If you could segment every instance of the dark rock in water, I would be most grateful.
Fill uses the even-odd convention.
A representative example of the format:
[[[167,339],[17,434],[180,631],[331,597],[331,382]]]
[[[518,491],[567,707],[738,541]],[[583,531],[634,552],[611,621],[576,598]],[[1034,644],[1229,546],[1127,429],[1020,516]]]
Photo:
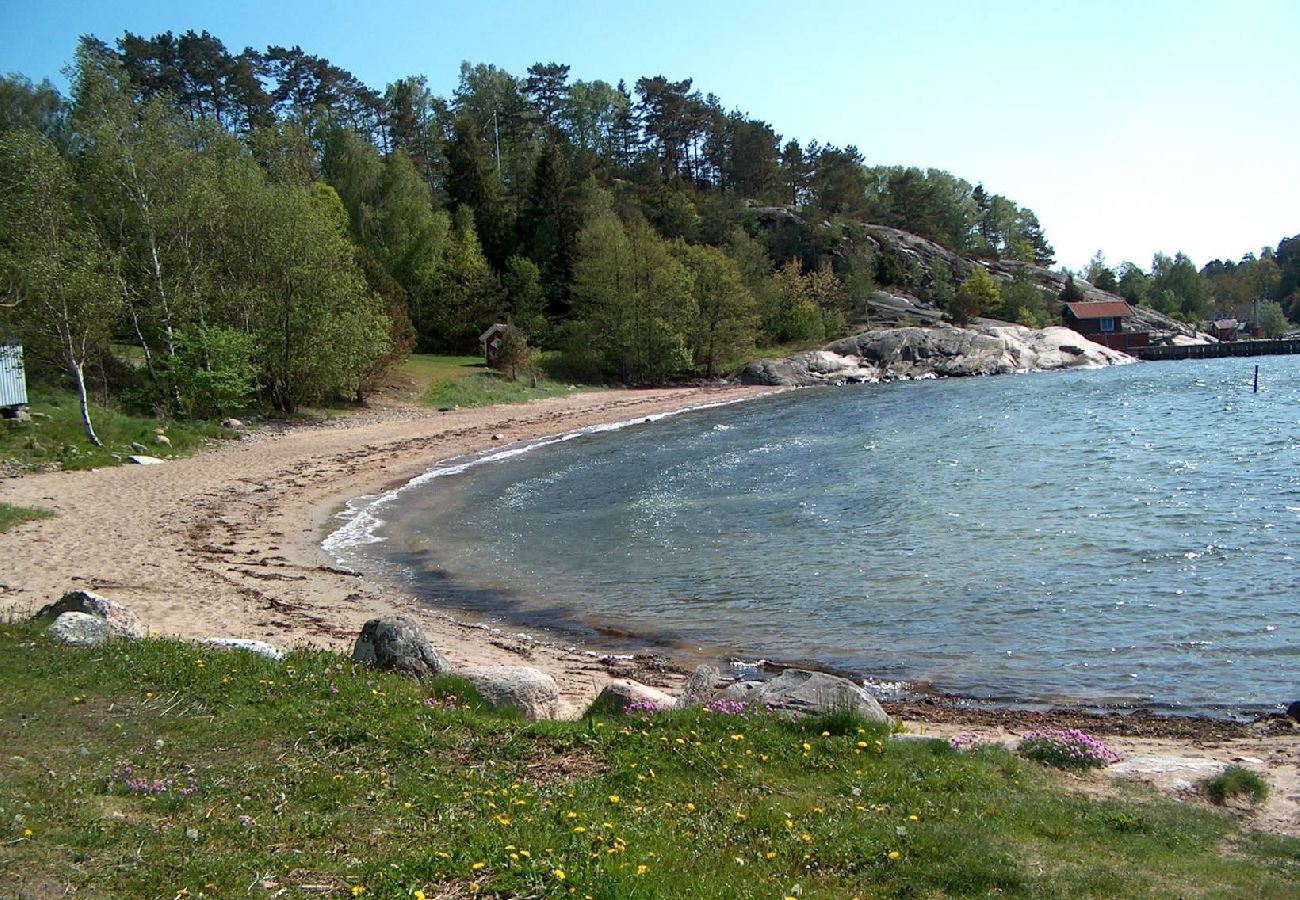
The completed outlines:
[[[690,677],[681,696],[677,702],[677,708],[682,709],[704,706],[713,699],[720,673],[715,666],[704,664],[696,668]]]
[[[450,672],[450,667],[430,644],[417,623],[407,617],[396,617],[391,619],[377,618],[365,623],[354,647],[352,658],[357,661],[400,673],[416,679],[432,678]]]
[[[454,673],[471,683],[482,699],[494,707],[514,709],[526,718],[531,720],[554,719],[560,714],[560,696],[558,686],[552,675],[533,668],[516,666],[476,666],[459,669]]]
[[[76,612],[66,612],[59,615],[47,630],[51,636],[66,643],[77,646],[98,646],[107,642],[114,634],[105,619],[91,614]]]
[[[1287,710],[1287,714],[1293,719],[1300,722],[1300,701],[1291,703]]]
[[[109,632],[116,636],[132,639],[143,639],[146,635],[145,630],[133,612],[123,604],[89,591],[74,590],[66,593],[59,600],[40,609],[35,617],[39,619],[55,619],[66,613],[73,612],[94,616],[104,621]]]
[[[863,688],[851,680],[818,672],[789,669],[773,680],[762,682],[741,682],[727,688],[719,695],[719,699],[759,704],[803,714],[814,715],[846,711],[855,713],[873,722],[887,723],[889,718],[876,700]]]

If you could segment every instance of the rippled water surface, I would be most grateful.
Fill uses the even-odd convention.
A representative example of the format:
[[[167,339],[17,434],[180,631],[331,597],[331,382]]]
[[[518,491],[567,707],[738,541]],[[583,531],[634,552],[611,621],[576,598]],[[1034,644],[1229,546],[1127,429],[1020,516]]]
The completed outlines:
[[[377,566],[433,600],[499,610],[517,621],[614,630],[694,648],[787,660],[815,660],[877,679],[995,700],[1151,706],[1192,711],[1252,711],[1297,699],[1300,637],[1300,356],[1142,364],[1104,370],[807,390],[580,437],[424,481],[376,508],[378,543],[349,549],[344,556],[373,572]],[[1262,391],[1250,392],[1254,363],[1262,365]]]

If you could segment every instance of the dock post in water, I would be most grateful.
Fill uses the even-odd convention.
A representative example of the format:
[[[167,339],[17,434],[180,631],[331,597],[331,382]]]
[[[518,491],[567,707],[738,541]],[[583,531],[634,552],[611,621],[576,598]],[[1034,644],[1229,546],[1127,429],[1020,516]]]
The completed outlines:
[[[1259,382],[1259,366],[1257,363],[1254,367],[1254,377],[1253,392],[1258,394]]]

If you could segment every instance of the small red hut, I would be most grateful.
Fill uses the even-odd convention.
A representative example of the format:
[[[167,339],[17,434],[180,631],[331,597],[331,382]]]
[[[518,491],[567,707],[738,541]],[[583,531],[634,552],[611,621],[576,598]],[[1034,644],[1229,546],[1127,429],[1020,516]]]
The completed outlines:
[[[1135,315],[1128,302],[1118,301],[1073,302],[1065,304],[1064,324],[1092,341],[1120,351],[1143,348],[1149,345],[1149,334],[1144,331],[1131,331],[1126,329],[1127,321]]]

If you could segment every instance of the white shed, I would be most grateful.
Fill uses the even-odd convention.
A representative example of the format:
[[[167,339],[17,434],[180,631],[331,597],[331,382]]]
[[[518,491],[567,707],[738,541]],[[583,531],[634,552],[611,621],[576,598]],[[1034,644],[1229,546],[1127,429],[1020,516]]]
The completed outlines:
[[[25,370],[21,345],[16,343],[0,343],[0,409],[7,411],[25,407],[28,402],[25,377]]]

